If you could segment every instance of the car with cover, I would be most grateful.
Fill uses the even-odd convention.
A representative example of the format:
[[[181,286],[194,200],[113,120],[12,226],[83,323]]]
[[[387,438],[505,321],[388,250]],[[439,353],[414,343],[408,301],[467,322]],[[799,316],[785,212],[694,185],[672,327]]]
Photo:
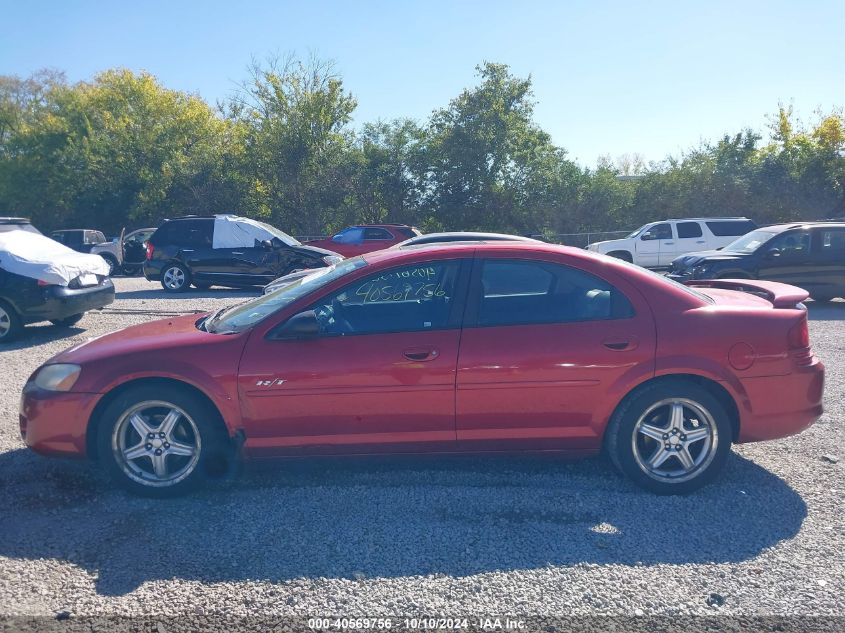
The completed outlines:
[[[594,252],[610,255],[644,267],[655,268],[664,268],[670,266],[673,260],[679,256],[691,252],[721,248],[732,242],[737,238],[757,228],[753,221],[743,217],[719,218],[702,218],[674,219],[650,223],[642,226],[624,238],[597,242],[588,245],[587,249]]]
[[[810,347],[804,290],[775,282],[718,280],[683,285],[617,259],[554,244],[503,242],[384,250],[349,259],[306,275],[272,293],[207,315],[191,315],[137,325],[74,347],[52,358],[29,377],[21,398],[20,425],[25,444],[41,454],[86,457],[98,461],[113,479],[136,493],[158,496],[175,495],[228,470],[235,458],[342,454],[554,451],[582,457],[606,451],[617,468],[640,486],[660,494],[688,493],[713,480],[724,467],[732,444],[787,437],[809,427],[822,413],[824,367]]]
[[[343,259],[338,254],[324,249],[304,244],[269,224],[234,215],[192,216],[165,221],[146,242],[146,257],[143,268],[145,279],[159,282],[167,292],[184,292],[191,286],[204,289],[214,285],[234,287],[262,286],[295,270],[325,267]]]
[[[669,276],[677,281],[696,280],[714,278],[757,279],[787,283],[806,289],[814,300],[825,302],[838,297],[845,297],[845,222],[817,222],[813,223],[792,223],[769,226],[758,229],[740,238],[718,251],[704,251],[680,257],[673,261]]]
[[[102,308],[114,301],[114,287],[109,278],[109,266],[100,255],[81,254],[43,235],[24,218],[0,218],[0,344],[12,341],[23,333],[25,325],[46,320],[60,326],[71,326],[81,320],[86,311]]]

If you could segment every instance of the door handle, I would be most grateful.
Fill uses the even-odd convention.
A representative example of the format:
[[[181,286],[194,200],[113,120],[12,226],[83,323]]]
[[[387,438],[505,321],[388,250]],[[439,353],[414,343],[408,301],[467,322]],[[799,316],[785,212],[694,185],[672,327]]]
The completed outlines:
[[[439,351],[436,349],[422,348],[411,348],[403,351],[403,356],[407,359],[412,361],[421,362],[435,360],[439,355]]]
[[[601,342],[605,347],[613,351],[627,351],[636,349],[638,345],[639,341],[637,337],[610,337]]]
[[[699,240],[695,242],[698,244],[704,244],[705,242],[705,240]]]
[[[231,254],[236,255],[242,256],[245,253],[241,252],[234,252]]]
[[[182,249],[181,252],[186,253],[193,253],[194,251],[194,249]]]
[[[668,241],[664,242],[664,245],[672,245],[675,243],[672,241]]]

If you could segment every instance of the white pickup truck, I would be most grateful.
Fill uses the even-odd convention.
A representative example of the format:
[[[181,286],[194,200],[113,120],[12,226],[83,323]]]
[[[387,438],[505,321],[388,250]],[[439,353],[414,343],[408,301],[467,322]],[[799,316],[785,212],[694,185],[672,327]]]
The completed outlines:
[[[624,238],[592,243],[587,246],[588,250],[609,255],[646,267],[668,267],[676,257],[692,252],[719,249],[732,242],[737,238],[757,228],[756,224],[750,219],[742,217],[702,218],[674,219],[646,224]]]

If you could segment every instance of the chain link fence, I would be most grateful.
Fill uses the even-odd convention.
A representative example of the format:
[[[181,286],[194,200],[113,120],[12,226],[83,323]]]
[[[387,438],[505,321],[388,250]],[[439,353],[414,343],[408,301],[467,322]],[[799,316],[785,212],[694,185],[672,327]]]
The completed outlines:
[[[564,245],[581,248],[585,248],[588,244],[599,241],[622,238],[629,234],[631,231],[606,231],[602,232],[567,233],[555,234],[532,234],[528,236],[531,237]],[[298,235],[294,237],[301,242],[326,239],[329,236],[323,235]]]

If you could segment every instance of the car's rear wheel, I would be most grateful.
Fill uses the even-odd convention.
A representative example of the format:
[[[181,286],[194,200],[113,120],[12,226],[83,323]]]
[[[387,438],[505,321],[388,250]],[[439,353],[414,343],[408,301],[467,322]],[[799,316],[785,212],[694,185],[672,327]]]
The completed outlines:
[[[76,324],[84,317],[84,313],[80,313],[64,318],[65,319],[50,320],[51,323],[57,326],[66,327],[70,327]]]
[[[23,322],[13,307],[4,301],[0,300],[0,344],[13,341],[23,333],[24,327]]]
[[[641,487],[659,494],[683,494],[691,492],[711,482],[723,468],[729,454],[732,436],[732,424],[728,413],[720,401],[700,385],[684,380],[666,380],[646,386],[625,400],[613,415],[606,433],[606,448],[615,466]]]
[[[178,496],[194,488],[210,475],[216,476],[228,471],[231,460],[228,438],[218,414],[207,402],[192,393],[168,386],[142,386],[129,391],[107,406],[98,429],[98,454],[108,475],[116,482],[133,493],[158,497]]]
[[[191,281],[191,276],[189,271],[181,264],[174,263],[166,266],[162,274],[161,280],[161,284],[165,291],[175,293],[184,292],[190,287]]]

